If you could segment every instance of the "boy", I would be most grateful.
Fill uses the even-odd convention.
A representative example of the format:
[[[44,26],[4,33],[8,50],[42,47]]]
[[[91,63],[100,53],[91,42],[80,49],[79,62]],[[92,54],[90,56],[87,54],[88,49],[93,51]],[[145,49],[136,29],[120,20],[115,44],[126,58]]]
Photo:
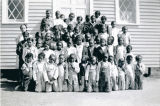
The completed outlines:
[[[105,39],[107,41],[109,36],[106,31],[106,26],[101,24],[100,24],[99,28],[100,26],[99,35],[98,35],[101,39]]]
[[[56,11],[55,13],[56,19],[54,19],[54,25],[62,25],[63,27],[67,27],[67,23],[66,25],[64,22],[60,17],[61,13],[60,15],[60,11]]]
[[[135,74],[134,69],[134,67],[132,62],[133,58],[131,55],[128,55],[126,59],[125,69],[126,75],[126,80],[125,87],[126,91],[128,89],[134,89],[134,81],[135,77],[134,72]]]
[[[123,26],[122,29],[122,34],[118,34],[118,37],[122,37],[123,41],[124,41],[124,45],[125,47],[130,44],[131,44],[131,36],[129,32],[128,33],[128,29],[127,26]]]
[[[91,91],[95,92],[98,92],[98,88],[99,74],[99,63],[98,65],[97,60],[95,56],[92,56],[91,59],[91,61],[89,65],[88,63],[85,74],[85,79],[87,90],[87,92],[93,92]]]
[[[135,88],[136,90],[140,90],[143,89],[143,75],[145,71],[145,66],[142,62],[142,56],[141,55],[137,55],[136,57],[136,61],[137,63],[135,65],[135,70],[134,68],[135,72]]]
[[[96,24],[99,24],[101,22],[101,18],[100,15],[101,15],[100,11],[95,11]]]
[[[99,87],[100,92],[110,92],[111,90],[111,84],[110,79],[111,81],[111,76],[110,63],[108,61],[108,56],[109,55],[105,54],[102,62],[101,63],[100,72]]]
[[[28,38],[27,41],[27,48],[26,46],[23,50],[23,56],[22,54],[23,61],[25,61],[25,57],[27,53],[32,53],[33,55],[33,61],[36,61],[38,56],[38,52],[37,48],[33,45],[33,39],[32,38]]]
[[[75,28],[76,22],[74,21],[75,15],[74,13],[70,13],[69,16],[68,21],[68,25],[71,24],[72,24],[73,28],[74,26]]]
[[[114,38],[113,46],[117,46],[118,44],[118,36],[120,29],[119,30],[116,26],[116,22],[114,21],[112,21],[111,24],[112,28],[111,29],[111,34]]]
[[[125,58],[127,58],[128,55],[131,55],[133,59],[132,58],[132,63],[136,62],[135,61],[135,57],[133,53],[132,52],[132,46],[130,45],[129,44],[126,48],[126,54]]]
[[[84,21],[83,26],[82,33],[85,34],[88,32],[91,33],[92,30],[93,32],[93,27],[90,21],[90,17],[91,16],[87,15],[85,17],[85,23]]]
[[[21,68],[23,75],[23,90],[26,91],[30,90],[34,90],[33,87],[34,86],[33,83],[33,78],[32,80],[33,76],[33,66],[32,61],[33,63],[32,59],[33,61],[33,54],[31,53],[27,53],[27,55],[25,57],[25,61]]]

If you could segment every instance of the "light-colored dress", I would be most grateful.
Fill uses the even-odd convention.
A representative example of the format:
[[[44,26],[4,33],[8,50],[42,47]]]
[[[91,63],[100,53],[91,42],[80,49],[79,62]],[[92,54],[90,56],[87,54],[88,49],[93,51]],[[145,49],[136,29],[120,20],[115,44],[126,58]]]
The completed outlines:
[[[56,91],[54,92],[58,91],[58,85],[57,81],[58,75],[58,69],[56,64],[54,63],[50,63],[48,62],[44,65],[46,65],[45,69],[46,67],[46,71],[48,76],[49,82],[53,82],[53,84],[47,83],[46,84],[46,90],[47,92]]]
[[[35,87],[35,91],[39,92],[46,91],[45,88],[45,82],[49,81],[48,78],[47,73],[45,67],[45,63],[43,60],[42,62],[36,61],[33,65],[33,78],[35,82],[36,80],[36,84],[37,83]]]

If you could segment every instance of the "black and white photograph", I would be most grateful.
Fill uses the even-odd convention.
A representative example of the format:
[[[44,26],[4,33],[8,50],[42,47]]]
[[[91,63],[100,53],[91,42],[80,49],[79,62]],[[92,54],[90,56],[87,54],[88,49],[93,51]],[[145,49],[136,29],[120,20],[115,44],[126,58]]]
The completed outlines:
[[[160,0],[0,0],[0,78],[0,106],[160,106]]]

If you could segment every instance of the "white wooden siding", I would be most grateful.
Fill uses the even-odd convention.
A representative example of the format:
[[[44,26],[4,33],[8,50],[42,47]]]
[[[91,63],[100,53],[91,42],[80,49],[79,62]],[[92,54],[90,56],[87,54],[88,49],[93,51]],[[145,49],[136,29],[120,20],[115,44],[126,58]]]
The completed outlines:
[[[21,33],[19,26],[20,28],[20,24],[1,24],[1,21],[2,18],[1,13],[2,8],[1,3],[2,5],[1,0],[0,1],[0,22],[1,26],[0,27],[1,36],[0,37],[0,47],[1,45],[0,54],[0,69],[16,69],[18,64],[17,64],[16,47],[16,40],[17,36]],[[51,9],[52,11],[52,0],[29,0],[28,20],[28,30],[31,35],[35,35],[36,32],[39,31],[40,27],[40,23],[42,18],[45,17],[45,13],[46,9]]]
[[[144,63],[145,63],[147,67],[160,67],[160,0],[139,0],[140,14],[140,25],[134,26],[129,26],[129,31],[132,35],[132,39],[133,51],[135,55],[140,54],[144,57]],[[2,19],[1,12],[2,8],[1,3],[2,5],[1,0],[0,1],[0,52],[0,69],[16,69],[17,67],[17,63],[16,54],[15,49],[16,51],[16,38],[20,33],[20,24],[13,24],[9,25],[5,24],[1,24]],[[45,17],[45,10],[47,9],[51,9],[52,11],[52,0],[29,0],[28,27],[29,33],[33,35],[38,31],[39,31],[40,22],[43,17]],[[108,23],[110,24],[110,22],[115,20],[115,0],[93,0],[93,11],[100,10],[102,14],[103,15],[107,16]]]
[[[131,42],[133,46],[133,52],[135,55],[140,54],[142,55],[144,59],[143,60],[147,67],[160,67],[160,0],[139,0],[140,14],[140,25],[132,26],[127,26],[129,27],[129,31],[131,34],[132,40]],[[115,21],[115,0],[94,0],[93,3],[93,7],[94,11],[99,10],[100,10],[103,16],[104,14],[107,18],[109,25],[111,21]],[[119,26],[120,28],[122,27],[120,26]]]

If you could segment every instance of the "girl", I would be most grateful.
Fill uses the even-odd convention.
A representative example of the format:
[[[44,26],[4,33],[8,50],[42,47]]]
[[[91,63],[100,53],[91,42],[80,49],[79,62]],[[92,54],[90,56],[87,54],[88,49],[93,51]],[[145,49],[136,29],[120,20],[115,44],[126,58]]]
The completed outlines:
[[[36,83],[35,90],[37,92],[47,91],[45,89],[45,83],[48,83],[49,80],[48,79],[47,73],[45,69],[45,60],[44,62],[45,55],[42,51],[38,56],[38,60],[34,62],[33,67],[33,78]]]
[[[87,65],[87,68],[85,74],[85,81],[87,89],[87,92],[93,92],[91,91],[98,92],[98,88],[99,74],[99,66],[97,62],[97,60],[95,56],[93,56],[92,55],[90,64]]]
[[[125,63],[123,58],[121,59],[119,59],[118,62],[118,89],[121,90],[125,90],[125,72],[124,63]]]
[[[53,50],[49,49],[49,44],[46,42],[44,42],[44,50],[42,51],[45,55],[45,61],[48,62],[49,61],[49,57],[51,54],[55,54],[55,52]]]
[[[105,39],[107,42],[109,35],[110,34],[107,34],[106,30],[107,30],[105,25],[101,24],[100,23],[100,28],[99,35],[98,35],[101,39]]]
[[[82,16],[77,16],[77,20],[76,27],[79,27],[80,32],[81,32],[83,27],[82,23],[83,19]]]
[[[38,54],[42,52],[44,48],[42,46],[42,42],[44,42],[40,39],[38,39],[37,43],[36,41],[36,45],[38,53]]]
[[[119,45],[118,44],[118,35],[120,31],[121,30],[116,27],[116,23],[117,22],[113,21],[111,23],[112,28],[111,29],[111,34],[114,38],[113,46]]]
[[[58,74],[59,72],[58,81],[59,90],[60,92],[64,91],[68,91],[67,83],[68,81],[68,67],[66,63],[65,62],[65,58],[63,54],[60,54],[59,57],[59,63],[57,64],[58,68]]]
[[[52,53],[49,57],[49,62],[46,62],[45,67],[46,73],[47,71],[48,79],[48,83],[46,83],[46,92],[51,92],[52,91],[57,92],[58,90],[58,85],[57,81],[58,75],[58,69],[56,63],[55,65],[56,60],[56,56],[53,54]]]
[[[77,74],[79,73],[80,69],[79,70],[79,65],[76,61],[75,63],[76,59],[76,55],[75,54],[71,54],[69,59],[68,68],[68,90],[69,92],[74,91],[75,92],[79,91],[78,77]]]
[[[110,92],[111,90],[111,81],[110,83],[111,76],[110,63],[108,61],[108,55],[105,55],[102,62],[101,63],[100,72],[99,87],[100,92]]]
[[[100,45],[96,50],[94,53],[94,57],[95,55],[98,59],[98,61],[102,61],[103,59],[104,54],[107,54],[108,52],[108,50],[106,44],[106,40],[105,39],[101,39],[100,41]]]
[[[143,89],[143,75],[145,71],[145,66],[142,62],[142,56],[141,55],[137,55],[136,58],[136,62],[137,62],[135,66],[135,70],[134,68],[135,72],[135,89],[138,90]]]
[[[38,52],[37,48],[33,45],[33,39],[32,38],[28,38],[27,41],[27,48],[26,46],[23,50],[23,56],[22,54],[23,61],[25,61],[25,57],[27,53],[32,53],[33,55],[33,61],[36,61],[38,56]]]
[[[123,41],[122,37],[119,37],[118,40],[118,44],[115,48],[115,63],[118,64],[119,59],[123,59],[124,61],[126,51],[124,50],[126,50],[124,44],[123,46]]]
[[[23,78],[22,83],[23,81],[23,86],[22,87],[24,91],[33,90],[34,90],[33,85],[34,87],[33,83],[34,85],[33,80],[33,76],[32,78],[33,74],[33,66],[32,61],[33,63],[32,59],[33,61],[33,54],[31,53],[27,53],[27,55],[25,57],[25,62],[22,66],[21,69],[23,74]]]

